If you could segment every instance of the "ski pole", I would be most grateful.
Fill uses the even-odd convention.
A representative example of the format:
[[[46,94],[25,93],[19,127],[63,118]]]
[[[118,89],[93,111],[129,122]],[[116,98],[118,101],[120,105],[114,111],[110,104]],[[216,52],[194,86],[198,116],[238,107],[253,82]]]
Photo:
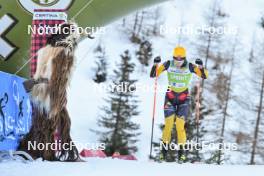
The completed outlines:
[[[201,81],[200,78],[196,86],[197,87],[196,102],[195,113],[196,111],[195,117],[196,115],[196,127],[197,135],[197,139],[196,141],[198,145],[199,142],[199,126],[200,112],[200,108],[201,104],[200,100],[201,92],[201,85],[203,85],[203,78]],[[202,66],[203,64],[202,60],[200,59],[196,59],[195,63],[199,66]]]
[[[196,102],[196,126],[197,130],[196,128],[197,132],[197,145],[199,141],[199,126],[200,112],[200,83],[201,85],[200,79],[199,81],[196,87],[197,87]]]
[[[196,127],[196,145],[200,146],[199,145],[199,127],[200,111],[200,91],[201,81],[199,80],[196,86],[197,93],[196,94],[196,98],[195,113],[195,120],[196,122],[195,121]],[[197,150],[196,153],[196,159],[198,162],[200,158],[199,155],[199,150]]]
[[[154,124],[156,109],[156,103],[157,87],[157,82],[158,78],[157,71],[158,65],[156,65],[156,70],[155,74],[156,74],[155,78],[154,87],[154,97],[153,106],[152,119],[152,123],[151,136],[150,151],[149,158],[152,159],[152,150],[153,136],[154,128]]]

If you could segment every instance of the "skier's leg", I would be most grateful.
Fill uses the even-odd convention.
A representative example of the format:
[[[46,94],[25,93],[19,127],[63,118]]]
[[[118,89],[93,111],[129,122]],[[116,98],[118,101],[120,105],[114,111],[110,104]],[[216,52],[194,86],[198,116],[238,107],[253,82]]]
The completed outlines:
[[[184,145],[186,142],[186,133],[184,125],[185,127],[185,123],[184,116],[176,116],[176,123],[175,121],[177,134],[178,144],[180,145]]]
[[[162,143],[163,141],[162,152],[161,150],[162,154],[161,159],[165,159],[167,154],[167,149],[169,149],[164,147],[164,146],[168,147],[168,145],[171,141],[171,133],[173,128],[175,117],[175,109],[171,103],[168,99],[167,95],[165,98],[164,111],[165,120],[165,124],[162,135]]]
[[[180,161],[184,162],[186,159],[185,155],[185,151],[184,149],[187,139],[185,127],[185,119],[187,118],[189,109],[189,96],[184,102],[178,105],[178,107],[176,119],[176,128],[177,134],[178,144],[180,148],[178,152],[178,156]]]
[[[174,123],[175,116],[173,113],[171,116],[167,117],[165,117],[165,125],[163,131],[162,137],[162,141],[163,145],[161,147],[161,153],[162,155],[160,156],[160,160],[167,160],[167,154],[169,145],[171,141],[171,135]]]
[[[167,91],[165,98],[164,107],[164,108],[165,126],[163,130],[162,139],[163,142],[166,143],[170,143],[171,141],[171,134],[173,127],[175,119],[176,111],[175,106],[173,104],[174,100],[176,97],[172,91]]]
[[[176,120],[176,127],[178,143],[179,148],[178,153],[178,158],[179,162],[185,162],[186,158],[185,155],[185,149],[184,149],[186,142],[187,138],[186,140],[185,122],[185,121],[183,116],[179,117],[177,115]]]
[[[162,139],[163,143],[168,143],[166,144],[170,143],[171,139],[171,133],[173,128],[175,115],[173,113],[171,116],[165,117],[165,125],[163,130]]]

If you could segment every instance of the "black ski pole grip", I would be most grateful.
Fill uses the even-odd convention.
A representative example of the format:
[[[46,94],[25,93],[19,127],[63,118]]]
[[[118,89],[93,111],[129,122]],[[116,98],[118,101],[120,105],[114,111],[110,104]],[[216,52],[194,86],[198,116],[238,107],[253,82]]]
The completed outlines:
[[[162,57],[158,56],[154,58],[154,63],[160,63],[161,62],[161,58]]]

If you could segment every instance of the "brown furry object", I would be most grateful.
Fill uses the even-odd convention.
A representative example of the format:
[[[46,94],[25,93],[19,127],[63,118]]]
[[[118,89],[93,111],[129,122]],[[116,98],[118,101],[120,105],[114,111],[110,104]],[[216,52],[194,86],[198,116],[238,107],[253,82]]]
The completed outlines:
[[[29,133],[21,141],[19,149],[26,151],[34,158],[42,157],[43,159],[53,161],[59,160],[60,161],[75,161],[79,160],[79,154],[77,149],[74,145],[70,150],[59,149],[61,150],[28,150],[29,142],[44,143],[44,144],[51,143],[55,143],[55,131],[59,134],[60,145],[73,143],[70,134],[71,121],[66,107],[67,103],[67,88],[74,63],[74,51],[80,37],[76,32],[72,31],[71,35],[63,34],[52,34],[47,41],[47,46],[41,49],[38,53],[38,59],[37,70],[34,76],[35,80],[43,78],[48,79],[48,83],[41,83],[34,85],[31,93],[31,97],[33,105],[33,118],[32,127]],[[60,29],[71,27],[76,24],[63,24]]]

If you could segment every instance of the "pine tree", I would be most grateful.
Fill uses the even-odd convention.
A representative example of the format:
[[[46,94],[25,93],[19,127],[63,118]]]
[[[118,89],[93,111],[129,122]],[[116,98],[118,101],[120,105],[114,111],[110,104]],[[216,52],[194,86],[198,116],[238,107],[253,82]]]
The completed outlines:
[[[212,4],[206,12],[205,16],[206,26],[209,27],[208,30],[203,31],[199,36],[199,39],[197,45],[198,52],[198,56],[204,60],[204,67],[210,70],[210,74],[209,78],[205,81],[204,80],[200,81],[201,88],[200,95],[200,103],[199,118],[201,121],[199,126],[197,126],[197,136],[199,136],[200,129],[200,128],[205,127],[207,128],[211,126],[216,126],[212,129],[206,129],[213,133],[217,134],[216,128],[217,129],[221,128],[215,125],[221,124],[216,122],[217,117],[220,113],[220,109],[215,107],[216,106],[211,106],[212,103],[220,105],[223,103],[219,98],[217,94],[221,95],[221,92],[217,92],[213,87],[214,83],[221,78],[225,78],[220,74],[223,69],[222,69],[227,62],[225,57],[223,56],[224,50],[218,46],[223,46],[223,40],[224,35],[219,33],[213,33],[210,29],[216,29],[220,27],[224,27],[225,23],[225,19],[229,16],[222,10],[221,5],[219,0],[214,0]],[[211,158],[214,158],[215,152],[209,153],[205,152],[213,157],[208,158],[208,162],[212,162]],[[208,115],[213,115],[213,118],[207,119]],[[214,138],[208,138],[209,141],[214,142]],[[204,95],[212,95],[214,96],[204,97]],[[200,141],[199,137],[198,137],[197,141]]]
[[[118,152],[123,155],[130,154],[136,152],[137,150],[136,142],[138,141],[136,137],[140,134],[138,131],[140,126],[131,120],[140,113],[137,110],[138,105],[137,104],[138,102],[134,93],[135,88],[133,87],[137,80],[131,79],[131,74],[133,73],[135,65],[131,62],[131,58],[127,49],[121,56],[121,64],[118,65],[118,69],[114,71],[113,81],[114,89],[109,92],[109,98],[105,101],[109,104],[101,108],[104,113],[98,121],[98,126],[105,128],[105,132],[99,132],[101,137],[100,141],[106,144],[105,153],[109,156],[113,154],[114,152]]]
[[[259,101],[259,103],[257,107],[257,117],[255,126],[252,148],[251,155],[250,164],[255,164],[255,156],[257,152],[257,150],[259,139],[259,134],[261,123],[262,113],[263,109],[264,105],[263,107],[264,87],[264,70],[262,70],[263,74],[262,72],[262,80],[260,85],[261,85]]]
[[[255,37],[258,33],[254,31],[251,45],[248,58],[247,60],[251,74],[246,78],[250,80],[249,81],[246,87],[244,82],[239,84],[243,87],[243,92],[239,92],[239,97],[235,100],[243,110],[243,114],[238,117],[237,120],[239,123],[239,131],[233,134],[235,138],[238,147],[238,151],[242,154],[244,159],[239,161],[239,164],[260,164],[264,162],[264,160],[260,161],[260,158],[263,158],[263,153],[264,149],[262,143],[264,138],[263,137],[263,113],[261,113],[260,104],[261,106],[261,93],[263,78],[263,65],[262,58],[264,54],[263,51],[263,43],[256,38]]]
[[[95,75],[93,79],[96,83],[101,83],[106,81],[107,79],[107,64],[106,57],[105,48],[104,48],[100,45],[99,44],[95,50],[95,53],[97,53],[96,59],[97,57],[96,64],[96,68],[94,69],[95,71]]]
[[[154,19],[152,30],[151,30],[153,35],[156,36],[160,36],[160,32],[159,28],[162,24],[161,14],[161,10],[160,7],[158,7],[154,10],[153,15],[153,21]]]
[[[257,155],[262,155],[263,157],[264,149],[263,147],[259,147],[261,146],[260,143],[264,141],[263,137],[262,139],[260,133],[263,134],[263,131],[261,130],[263,126],[263,120],[262,122],[263,117],[264,101],[264,71],[263,67],[264,63],[262,61],[262,56],[264,55],[263,48],[263,40],[261,43],[260,54],[259,52],[260,57],[256,58],[258,59],[255,64],[254,74],[254,78],[253,82],[256,88],[256,92],[258,92],[259,101],[257,107],[256,105],[256,109],[257,117],[255,123],[254,136],[253,136],[251,153],[250,164],[256,164],[256,159]],[[261,21],[261,26],[264,30],[264,19],[262,16]]]
[[[149,61],[151,60],[152,56],[152,45],[149,41],[145,40],[144,41],[140,43],[139,48],[139,49],[136,53],[137,58],[142,65],[142,72],[144,72],[144,67],[150,66],[149,65]]]
[[[142,16],[140,21],[139,18],[139,12],[136,12],[135,16],[134,21],[133,27],[130,39],[132,43],[140,43],[141,41],[140,37],[139,36],[140,28],[139,30],[140,22],[141,20],[141,26],[142,24],[143,18],[143,14],[142,12]]]
[[[226,123],[228,115],[228,110],[230,102],[232,95],[232,88],[231,90],[233,83],[233,75],[235,63],[237,40],[237,38],[236,38],[232,49],[230,58],[231,62],[231,67],[229,72],[227,76],[222,72],[223,78],[222,84],[224,85],[225,90],[223,91],[218,91],[218,94],[221,94],[221,92],[223,96],[223,100],[220,102],[223,102],[224,106],[221,108],[222,110],[223,117],[220,135],[219,144],[220,142],[220,147],[218,153],[217,160],[217,164],[221,164],[223,160],[222,154],[223,155],[225,154],[222,152],[222,148],[223,149],[221,144],[224,142],[224,137]]]
[[[132,43],[139,44],[146,38],[152,36],[160,36],[159,28],[163,21],[161,18],[161,12],[160,7],[158,7],[154,9],[153,8],[141,11],[137,11],[136,13],[131,16],[126,18],[126,20],[123,20],[122,27],[124,27],[126,33],[128,33],[129,38]],[[131,21],[130,25],[127,21]]]

